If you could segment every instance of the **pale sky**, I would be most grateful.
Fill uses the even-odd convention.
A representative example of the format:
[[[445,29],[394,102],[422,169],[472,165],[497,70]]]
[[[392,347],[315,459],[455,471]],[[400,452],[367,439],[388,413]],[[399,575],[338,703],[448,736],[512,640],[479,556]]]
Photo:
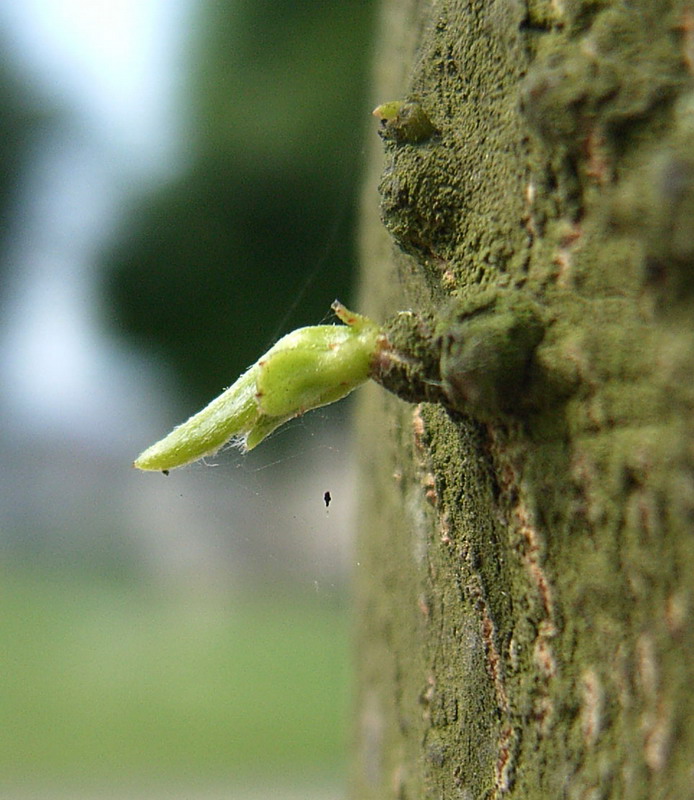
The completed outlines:
[[[151,393],[152,408],[162,402],[142,375],[156,377],[156,367],[144,370],[138,356],[112,337],[106,336],[99,318],[98,263],[101,248],[121,222],[126,204],[151,181],[170,173],[180,150],[177,93],[183,72],[186,34],[195,0],[24,0],[0,3],[0,21],[20,76],[31,85],[45,106],[61,113],[65,123],[48,125],[34,149],[10,231],[9,277],[0,326],[0,401],[11,430],[35,429],[39,433],[66,433],[88,438],[105,436],[113,441],[146,413]]]
[[[128,148],[130,157],[159,159],[162,152],[167,153],[176,130],[175,100],[182,72],[181,49],[194,0],[23,0],[0,4],[0,21],[8,32],[13,55],[46,98],[71,106],[83,121],[94,126],[101,137],[119,149]]]

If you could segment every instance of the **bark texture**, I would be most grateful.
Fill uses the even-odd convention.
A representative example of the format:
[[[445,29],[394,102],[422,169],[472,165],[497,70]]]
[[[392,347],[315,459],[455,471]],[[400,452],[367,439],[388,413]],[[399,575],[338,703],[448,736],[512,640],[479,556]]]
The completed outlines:
[[[361,397],[359,437],[363,473],[356,577],[357,677],[352,798],[356,800],[480,798],[694,798],[694,128],[694,5],[670,0],[438,0],[384,0],[373,104],[399,99],[419,101],[437,132],[423,141],[373,138],[363,217],[364,278],[361,310],[377,320],[407,308],[446,320],[457,306],[484,292],[521,292],[541,308],[545,329],[524,387],[497,376],[467,416],[433,403],[410,405],[374,386]],[[505,399],[505,413],[479,413],[488,391]]]

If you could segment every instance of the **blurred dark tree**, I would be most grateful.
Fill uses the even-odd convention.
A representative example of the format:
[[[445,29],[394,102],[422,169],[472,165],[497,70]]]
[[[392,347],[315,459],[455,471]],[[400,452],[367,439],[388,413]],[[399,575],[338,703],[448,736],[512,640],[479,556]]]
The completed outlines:
[[[229,382],[281,334],[298,325],[320,322],[334,297],[349,298],[354,263],[353,215],[360,175],[361,151],[369,113],[366,91],[372,21],[372,0],[344,0],[338,4],[313,2],[297,4],[291,0],[230,0],[204,4],[190,56],[191,66],[186,102],[191,111],[191,159],[186,174],[142,202],[132,215],[123,239],[109,258],[108,301],[117,329],[155,348],[176,367],[191,398],[202,402],[221,389],[220,380]]]
[[[16,73],[7,52],[3,37],[0,37],[0,292],[7,286],[6,276],[8,264],[5,254],[11,223],[11,216],[14,210],[19,184],[30,154],[35,132],[44,126],[52,112],[48,109],[42,110],[39,104],[39,100]]]

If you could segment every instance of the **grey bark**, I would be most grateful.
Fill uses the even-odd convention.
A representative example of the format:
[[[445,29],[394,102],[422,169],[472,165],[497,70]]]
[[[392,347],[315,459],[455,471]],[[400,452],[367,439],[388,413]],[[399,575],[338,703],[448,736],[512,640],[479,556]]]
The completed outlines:
[[[694,798],[694,414],[694,7],[683,2],[584,0],[439,0],[383,0],[374,103],[402,98],[420,101],[438,133],[422,142],[373,139],[363,205],[363,311],[378,320],[406,308],[442,318],[480,292],[522,292],[541,307],[546,328],[523,390],[495,376],[495,395],[506,397],[510,411],[458,413],[434,403],[408,404],[373,385],[361,397],[358,446],[362,461],[361,504],[355,584],[357,667],[352,796],[356,800],[434,798]]]

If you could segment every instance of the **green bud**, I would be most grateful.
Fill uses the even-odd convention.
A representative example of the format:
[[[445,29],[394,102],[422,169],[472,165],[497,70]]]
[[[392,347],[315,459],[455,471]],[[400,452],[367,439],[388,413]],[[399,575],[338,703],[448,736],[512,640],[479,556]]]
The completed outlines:
[[[339,400],[367,380],[380,338],[380,328],[367,318],[350,311],[337,301],[331,306],[345,326],[323,325],[301,328],[283,337],[230,387],[206,407],[141,454],[133,463],[137,469],[167,471],[214,454],[229,441],[246,451],[252,449],[283,423],[310,410]]]

